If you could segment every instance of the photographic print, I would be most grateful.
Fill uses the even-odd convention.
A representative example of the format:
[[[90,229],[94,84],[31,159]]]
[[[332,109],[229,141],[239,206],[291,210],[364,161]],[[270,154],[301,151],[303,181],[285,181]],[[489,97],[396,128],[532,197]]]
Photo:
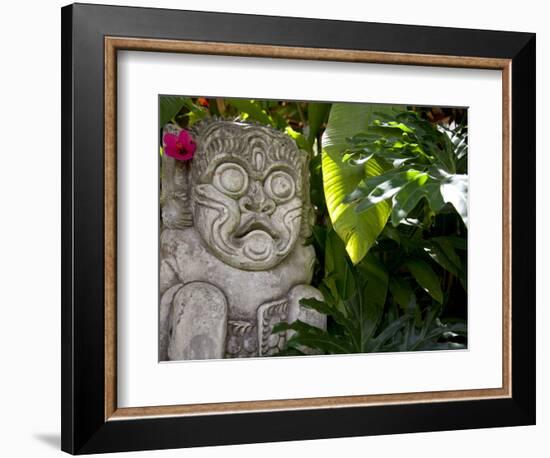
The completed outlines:
[[[160,200],[159,210],[159,361],[164,361],[467,349],[468,122],[466,108],[219,98],[201,96],[159,95]]]

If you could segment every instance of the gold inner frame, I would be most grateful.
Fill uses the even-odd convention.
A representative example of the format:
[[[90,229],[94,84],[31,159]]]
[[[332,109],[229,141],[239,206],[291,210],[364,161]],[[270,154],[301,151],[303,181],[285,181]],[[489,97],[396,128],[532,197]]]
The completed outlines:
[[[104,37],[104,88],[104,133],[104,168],[105,264],[104,268],[105,308],[105,384],[104,409],[106,421],[134,419],[155,416],[199,415],[284,410],[330,408],[392,404],[471,400],[512,397],[511,355],[511,154],[511,60],[488,58],[378,52],[368,51],[277,46],[116,37]],[[502,339],[502,387],[498,388],[369,395],[364,395],[272,400],[118,408],[117,401],[116,271],[117,228],[116,224],[117,182],[116,170],[117,50],[126,50],[150,52],[171,52],[197,54],[354,62],[487,69],[500,70],[502,74],[502,225],[503,231],[502,298],[503,316]]]

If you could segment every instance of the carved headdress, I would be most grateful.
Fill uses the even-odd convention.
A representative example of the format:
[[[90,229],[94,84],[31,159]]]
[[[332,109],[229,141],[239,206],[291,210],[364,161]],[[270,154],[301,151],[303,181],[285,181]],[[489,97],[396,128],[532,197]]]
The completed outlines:
[[[296,182],[296,192],[303,202],[301,232],[302,236],[308,236],[310,231],[312,212],[309,194],[309,175],[307,153],[299,149],[291,138],[282,132],[263,125],[239,121],[214,118],[209,118],[196,124],[191,131],[197,145],[197,149],[192,162],[180,162],[164,155],[162,160],[161,181],[161,196],[162,222],[165,227],[182,229],[193,225],[193,186],[212,180],[212,176],[218,164],[229,159],[245,164],[248,172],[259,177],[266,171],[281,164],[291,168],[295,172]],[[167,125],[164,130],[173,133],[179,128],[172,125]]]

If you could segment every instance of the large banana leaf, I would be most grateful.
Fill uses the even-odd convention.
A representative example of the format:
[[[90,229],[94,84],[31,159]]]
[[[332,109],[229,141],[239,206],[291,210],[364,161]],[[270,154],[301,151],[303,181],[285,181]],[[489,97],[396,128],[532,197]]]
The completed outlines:
[[[336,103],[332,105],[327,126],[322,138],[323,153],[322,158],[323,184],[327,207],[335,231],[345,243],[347,253],[355,265],[362,260],[384,227],[391,211],[391,205],[386,201],[380,202],[360,214],[356,212],[354,203],[344,203],[344,198],[353,191],[363,178],[379,175],[384,172],[383,166],[377,159],[373,158],[361,165],[356,165],[343,161],[343,154],[349,146],[347,139],[359,133],[369,132],[368,126],[375,118],[377,113],[390,113],[403,107],[392,107],[383,105]]]

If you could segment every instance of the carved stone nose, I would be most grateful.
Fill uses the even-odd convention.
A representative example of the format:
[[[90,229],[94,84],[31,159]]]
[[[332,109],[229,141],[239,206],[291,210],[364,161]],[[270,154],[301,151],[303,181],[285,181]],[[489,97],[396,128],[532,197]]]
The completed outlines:
[[[252,212],[270,215],[273,213],[276,207],[275,202],[266,195],[260,183],[256,181],[251,184],[249,193],[241,198],[239,201],[239,206],[242,212]]]
[[[276,206],[275,205],[274,200],[268,198],[259,203],[257,207],[258,209],[257,211],[264,214],[271,215],[274,211]]]

